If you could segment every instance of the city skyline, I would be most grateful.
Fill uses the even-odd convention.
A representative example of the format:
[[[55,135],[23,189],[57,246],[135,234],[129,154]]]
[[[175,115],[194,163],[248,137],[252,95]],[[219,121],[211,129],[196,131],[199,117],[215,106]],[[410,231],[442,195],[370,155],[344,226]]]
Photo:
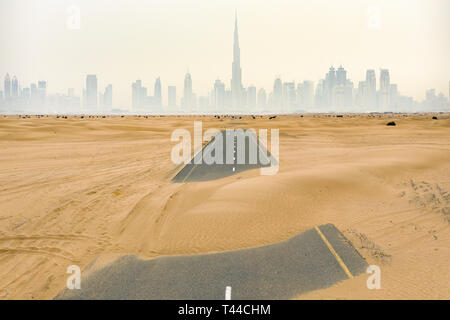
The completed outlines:
[[[450,110],[450,81],[449,85],[449,99],[441,93],[436,96],[435,89],[427,89],[423,102],[416,101],[411,97],[401,95],[396,84],[391,82],[389,69],[380,68],[377,88],[377,70],[367,69],[365,80],[359,81],[357,86],[347,76],[347,71],[341,64],[337,69],[332,65],[323,79],[319,79],[316,84],[310,80],[283,82],[280,77],[275,78],[272,92],[252,85],[245,87],[242,81],[241,52],[239,40],[238,14],[236,10],[234,20],[233,47],[230,84],[229,88],[220,78],[216,79],[212,88],[206,95],[197,95],[193,88],[193,81],[190,71],[185,73],[183,92],[178,101],[176,86],[167,85],[167,104],[163,103],[163,90],[160,76],[155,79],[153,92],[146,87],[140,78],[131,84],[131,106],[120,109],[113,108],[113,84],[108,84],[103,92],[98,90],[98,79],[96,74],[88,74],[80,97],[76,97],[74,88],[67,89],[67,95],[47,95],[47,81],[38,81],[38,85],[31,83],[29,87],[22,87],[14,74],[11,80],[9,73],[6,74],[4,82],[4,94],[0,89],[0,105],[4,108],[3,112],[49,112],[90,113],[95,114],[117,112],[126,112],[162,114],[173,113],[234,113],[238,114],[261,113],[336,112],[437,112]]]
[[[131,109],[121,109],[113,108],[113,86],[109,83],[103,91],[98,90],[98,80],[96,75],[90,74],[86,75],[85,86],[82,91],[82,97],[76,96],[73,88],[68,88],[66,94],[47,94],[47,81],[40,80],[23,89],[17,77],[6,74],[3,85],[4,92],[0,90],[0,113],[12,113],[99,114],[122,113],[147,114],[273,114],[348,112],[352,113],[395,112],[399,113],[422,112],[450,112],[450,100],[442,93],[437,94],[435,89],[427,90],[423,101],[416,101],[411,97],[400,95],[397,84],[391,83],[389,70],[381,68],[378,82],[375,70],[370,69],[366,71],[366,78],[355,87],[353,82],[347,78],[347,72],[341,65],[337,69],[331,66],[325,76],[315,85],[313,81],[306,80],[302,82],[284,82],[279,78],[275,79],[272,91],[267,93],[265,89],[252,86],[246,88],[241,85],[233,96],[232,86],[236,78],[232,78],[229,89],[221,80],[216,80],[208,96],[197,96],[192,89],[192,80],[190,72],[186,72],[182,97],[178,100],[176,86],[167,86],[167,104],[162,104],[162,85],[159,77],[155,79],[153,96],[140,79],[131,84],[132,96]],[[231,68],[236,69],[234,61]],[[450,80],[448,93],[450,98]]]
[[[186,70],[190,70],[196,93],[203,96],[208,93],[213,82],[219,78],[228,86],[233,73],[229,65],[233,52],[232,18],[237,10],[239,16],[240,58],[243,71],[242,80],[243,85],[271,90],[275,78],[280,77],[286,81],[310,80],[316,83],[330,66],[345,66],[351,79],[363,79],[367,69],[390,69],[392,80],[400,85],[404,94],[420,100],[429,88],[435,88],[437,92],[446,92],[450,69],[450,41],[448,36],[450,4],[446,1],[435,0],[431,1],[343,1],[338,4],[334,1],[293,2],[288,0],[259,2],[250,1],[243,3],[238,1],[201,3],[205,10],[198,12],[194,9],[198,1],[188,5],[181,1],[124,2],[84,1],[71,2],[44,0],[34,4],[20,0],[2,2],[0,14],[5,25],[0,32],[2,43],[0,74],[13,73],[25,84],[41,79],[47,79],[49,93],[62,92],[72,87],[79,93],[86,74],[99,74],[99,89],[112,82],[115,92],[114,107],[127,108],[131,99],[129,87],[131,79],[152,81],[159,76],[166,92],[168,84],[182,89]],[[66,27],[67,9],[71,5],[78,6],[81,13],[79,29],[71,30]],[[379,8],[379,28],[371,15],[372,7]],[[165,91],[162,99],[167,101]]]
[[[239,32],[237,11],[235,13],[233,51],[231,70],[232,75],[229,88],[219,79],[215,80],[212,90],[206,96],[197,96],[193,89],[193,80],[189,71],[185,73],[183,93],[178,102],[176,86],[171,85],[167,86],[167,104],[163,105],[161,77],[156,78],[153,92],[143,85],[143,80],[137,79],[131,86],[131,109],[113,109],[113,84],[108,84],[103,92],[99,92],[97,74],[87,74],[81,97],[76,97],[74,88],[67,89],[67,95],[47,95],[47,82],[40,80],[37,84],[31,83],[29,87],[22,88],[16,76],[11,77],[7,72],[4,81],[4,94],[0,90],[0,112],[37,113],[75,113],[102,114],[128,112],[150,114],[225,114],[276,113],[283,114],[294,113],[347,112],[435,112],[450,111],[450,80],[448,100],[443,93],[436,94],[435,89],[428,89],[425,94],[425,99],[419,102],[410,97],[401,95],[396,84],[391,82],[389,70],[380,68],[378,86],[376,70],[367,69],[365,80],[359,81],[357,87],[347,76],[347,71],[341,64],[337,69],[331,66],[323,79],[318,80],[316,85],[311,80],[283,82],[280,77],[275,79],[272,92],[267,93],[265,89],[253,86],[245,87],[242,82],[242,72],[240,56]]]

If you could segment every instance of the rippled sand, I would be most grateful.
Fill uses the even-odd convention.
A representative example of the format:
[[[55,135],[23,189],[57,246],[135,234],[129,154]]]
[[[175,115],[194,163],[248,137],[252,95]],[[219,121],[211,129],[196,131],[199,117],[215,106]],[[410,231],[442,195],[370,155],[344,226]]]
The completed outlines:
[[[124,254],[139,254],[143,259],[164,255],[206,253],[258,246],[284,240],[316,225],[332,223],[342,231],[369,263],[379,265],[382,272],[382,290],[368,290],[366,286],[367,274],[342,282],[330,288],[313,292],[297,298],[355,299],[449,299],[450,275],[448,268],[450,261],[450,121],[448,114],[432,120],[431,115],[351,116],[310,116],[280,116],[275,119],[244,117],[238,120],[208,117],[150,117],[64,118],[48,117],[38,118],[0,117],[0,299],[52,299],[66,286],[66,268],[74,263],[88,273]],[[193,131],[193,120],[202,120],[204,128],[228,128],[238,121],[245,128],[278,128],[280,132],[280,170],[276,176],[261,176],[258,169],[216,181],[173,185],[170,180],[180,168],[170,161],[170,152],[175,143],[170,141],[171,132],[178,127]],[[396,121],[397,127],[386,127],[387,121]]]

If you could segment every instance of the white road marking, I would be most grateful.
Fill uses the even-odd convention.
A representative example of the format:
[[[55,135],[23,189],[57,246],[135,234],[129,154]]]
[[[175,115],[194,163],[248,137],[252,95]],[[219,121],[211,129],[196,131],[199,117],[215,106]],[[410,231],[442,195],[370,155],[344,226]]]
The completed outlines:
[[[231,300],[231,290],[232,290],[231,286],[227,286],[226,288],[225,295],[225,300]]]
[[[236,156],[235,158],[236,152],[236,143],[237,139],[236,134],[233,139],[233,150],[234,154],[233,156],[233,160],[236,161]],[[235,172],[235,168],[233,165],[232,171]],[[231,287],[229,287],[230,289],[230,293],[231,291]]]

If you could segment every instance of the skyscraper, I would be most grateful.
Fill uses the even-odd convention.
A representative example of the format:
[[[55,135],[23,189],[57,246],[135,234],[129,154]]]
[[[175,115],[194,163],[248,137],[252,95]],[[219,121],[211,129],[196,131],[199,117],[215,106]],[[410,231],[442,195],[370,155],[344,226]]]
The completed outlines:
[[[353,83],[347,79],[347,72],[341,65],[336,72],[336,81],[333,90],[332,94],[333,98],[332,105],[336,108],[335,111],[349,111],[353,104]]]
[[[312,108],[314,103],[314,83],[311,81],[305,81],[301,84],[298,84],[297,89],[297,103],[301,110],[305,111],[309,110],[310,112]]]
[[[225,85],[221,80],[217,79],[214,84],[214,107],[219,111],[225,111],[223,110],[225,103]]]
[[[336,73],[335,69],[332,65],[329,69],[329,71],[326,75],[324,83],[323,92],[323,97],[326,109],[328,111],[332,110],[334,106],[334,88],[336,84]]]
[[[151,105],[153,101],[152,97],[147,96],[147,88],[142,86],[142,81],[140,80],[136,80],[132,85],[132,107],[134,111],[144,112],[148,112],[147,107]]]
[[[18,80],[16,76],[13,76],[11,83],[11,96],[14,98],[18,98],[19,94],[19,87]]]
[[[37,85],[35,83],[31,83],[30,85],[31,95],[31,103],[34,104],[36,103],[38,98],[38,94]]]
[[[47,94],[47,85],[46,81],[38,81],[38,88],[37,86],[38,94],[38,104],[42,106],[45,105],[46,98]]]
[[[23,88],[21,93],[21,97],[25,100],[24,101],[28,102],[30,98],[30,88]]]
[[[99,107],[98,109],[99,113],[105,112],[104,111],[104,106],[105,108],[104,101],[104,93],[100,92],[99,91],[98,96],[97,102]]]
[[[375,111],[377,103],[376,100],[376,81],[375,70],[367,70],[366,74],[365,97],[365,101],[364,106],[369,109],[367,110],[370,111]]]
[[[175,107],[176,105],[176,87],[174,86],[168,86],[168,106],[171,107]]]
[[[103,103],[104,111],[109,112],[111,111],[112,107],[112,84],[109,84],[105,89],[103,96]]]
[[[388,109],[390,105],[390,79],[389,70],[385,69],[381,69],[380,72],[380,81],[379,102],[381,110],[382,111],[388,111]]]
[[[9,74],[7,73],[5,77],[4,84],[4,91],[5,99],[7,102],[10,98],[11,92],[11,82]]]
[[[234,42],[233,52],[232,73],[231,85],[232,99],[232,104],[233,108],[237,108],[241,105],[242,91],[242,73],[240,63],[240,51],[239,42],[238,29],[237,12],[235,18]]]
[[[345,85],[347,80],[347,73],[343,67],[341,66],[337,69],[336,74],[336,84],[339,85]]]
[[[160,107],[162,106],[162,94],[160,77],[158,77],[155,82],[154,89],[154,102],[155,106]]]
[[[398,89],[397,84],[390,84],[389,93],[389,105],[392,111],[394,111],[398,106],[397,102],[398,98]]]
[[[272,104],[274,108],[279,110],[280,107],[281,109],[282,97],[282,82],[280,78],[277,78],[274,83],[273,93],[272,100]]]
[[[284,82],[282,88],[282,112],[284,112],[288,113],[292,112],[294,107],[295,107],[297,98],[296,97],[296,89],[295,82]]]
[[[141,84],[141,80],[136,80],[136,82],[132,83],[132,108],[136,111],[137,108],[140,107],[140,100]]]
[[[256,87],[254,86],[249,86],[247,92],[247,105],[250,110],[254,110],[256,107],[257,98],[256,95]]]
[[[324,98],[324,80],[322,79],[320,80],[319,80],[315,89],[315,99],[314,97],[315,102],[314,103],[316,112],[317,111],[322,111],[325,105]]]
[[[266,108],[267,102],[267,96],[266,92],[262,87],[258,92],[257,102],[258,106],[258,108],[262,111]]]
[[[88,109],[89,112],[96,112],[97,110],[97,98],[98,94],[97,89],[97,79],[96,75],[87,75],[86,80],[86,101],[85,105]]]
[[[189,72],[187,72],[185,76],[184,83],[184,90],[183,101],[182,106],[183,104],[184,111],[191,111],[191,110],[193,106],[193,102],[194,98],[193,99],[192,84],[192,80],[191,76]]]

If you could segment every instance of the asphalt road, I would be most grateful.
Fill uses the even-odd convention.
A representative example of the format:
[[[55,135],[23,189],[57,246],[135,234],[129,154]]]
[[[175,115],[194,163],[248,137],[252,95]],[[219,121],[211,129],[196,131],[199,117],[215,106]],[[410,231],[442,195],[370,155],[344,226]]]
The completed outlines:
[[[173,178],[172,182],[193,182],[213,180],[222,178],[236,174],[243,171],[270,166],[272,164],[276,164],[276,160],[269,153],[264,146],[258,143],[258,139],[254,133],[250,132],[246,135],[243,130],[237,130],[232,133],[223,130],[199,152],[194,157],[189,164],[185,165],[181,171]],[[218,151],[217,159],[221,159],[221,163],[215,163],[209,164],[204,161],[207,154],[215,156]],[[252,157],[252,150],[256,152],[253,153],[255,157]],[[220,155],[218,150],[222,151]],[[243,155],[240,158],[239,154]],[[199,162],[202,158],[202,163]]]
[[[95,272],[86,279],[82,278],[81,290],[65,290],[56,299],[195,299],[224,300],[226,287],[231,287],[231,300],[248,299],[288,299],[307,292],[331,286],[336,283],[365,272],[367,265],[365,261],[332,223],[311,229],[283,242],[255,248],[211,254],[175,256],[163,257],[151,260],[141,260],[134,256],[124,256],[108,266]]]

